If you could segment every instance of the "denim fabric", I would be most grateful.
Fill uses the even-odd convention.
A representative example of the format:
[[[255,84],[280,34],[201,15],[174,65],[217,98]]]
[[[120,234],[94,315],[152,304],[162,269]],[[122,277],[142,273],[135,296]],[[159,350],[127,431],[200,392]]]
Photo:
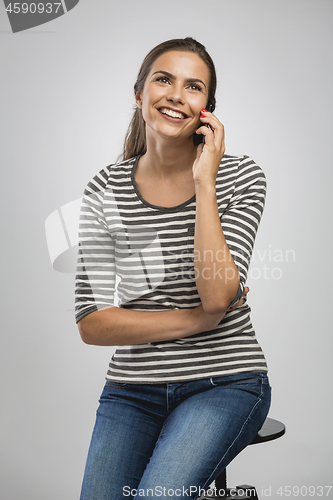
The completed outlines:
[[[270,404],[271,391],[267,374],[248,372],[238,375],[218,377],[190,382],[155,385],[122,384],[106,382],[101,398],[87,460],[80,500],[115,500],[139,498],[158,499],[175,499],[198,498],[224,468],[253,440],[266,418]]]

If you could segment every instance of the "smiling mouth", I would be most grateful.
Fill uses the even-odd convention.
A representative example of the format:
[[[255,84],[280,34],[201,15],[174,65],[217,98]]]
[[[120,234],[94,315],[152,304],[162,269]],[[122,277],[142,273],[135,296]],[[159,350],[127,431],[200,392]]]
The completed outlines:
[[[168,108],[162,107],[163,108],[158,108],[158,111],[162,114],[166,115],[172,118],[183,119],[187,118],[187,115],[179,111],[175,111]]]

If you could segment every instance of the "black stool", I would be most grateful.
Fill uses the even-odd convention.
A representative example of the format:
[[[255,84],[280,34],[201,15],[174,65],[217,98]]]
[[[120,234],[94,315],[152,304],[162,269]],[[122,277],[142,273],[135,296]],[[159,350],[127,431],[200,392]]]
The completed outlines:
[[[244,484],[231,489],[227,488],[226,469],[219,474],[219,475],[215,480],[215,487],[217,492],[221,492],[225,496],[207,496],[201,497],[201,500],[207,499],[240,500],[259,500],[255,487]],[[285,426],[283,423],[268,417],[257,435],[251,444],[261,443],[279,438],[285,434]]]

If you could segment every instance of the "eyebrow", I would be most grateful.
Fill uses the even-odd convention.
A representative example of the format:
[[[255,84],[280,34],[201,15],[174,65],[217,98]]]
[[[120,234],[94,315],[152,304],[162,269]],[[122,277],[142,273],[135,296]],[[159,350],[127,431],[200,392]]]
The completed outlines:
[[[166,76],[173,80],[177,79],[176,78],[175,76],[168,72],[164,71],[157,71],[151,76],[153,76],[158,73],[164,74]],[[206,84],[201,80],[198,78],[187,78],[186,81],[188,83],[194,83],[199,82],[203,84],[206,89]]]

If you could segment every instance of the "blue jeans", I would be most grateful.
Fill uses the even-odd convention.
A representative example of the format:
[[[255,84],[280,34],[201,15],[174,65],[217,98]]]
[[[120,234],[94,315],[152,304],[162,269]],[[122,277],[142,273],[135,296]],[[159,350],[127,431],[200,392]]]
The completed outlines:
[[[153,385],[123,384],[106,382],[101,398],[87,460],[80,500],[163,499],[178,499],[199,498],[223,469],[253,440],[265,420],[269,409],[271,391],[267,375],[263,373],[246,372],[238,375],[218,377],[190,382]]]

